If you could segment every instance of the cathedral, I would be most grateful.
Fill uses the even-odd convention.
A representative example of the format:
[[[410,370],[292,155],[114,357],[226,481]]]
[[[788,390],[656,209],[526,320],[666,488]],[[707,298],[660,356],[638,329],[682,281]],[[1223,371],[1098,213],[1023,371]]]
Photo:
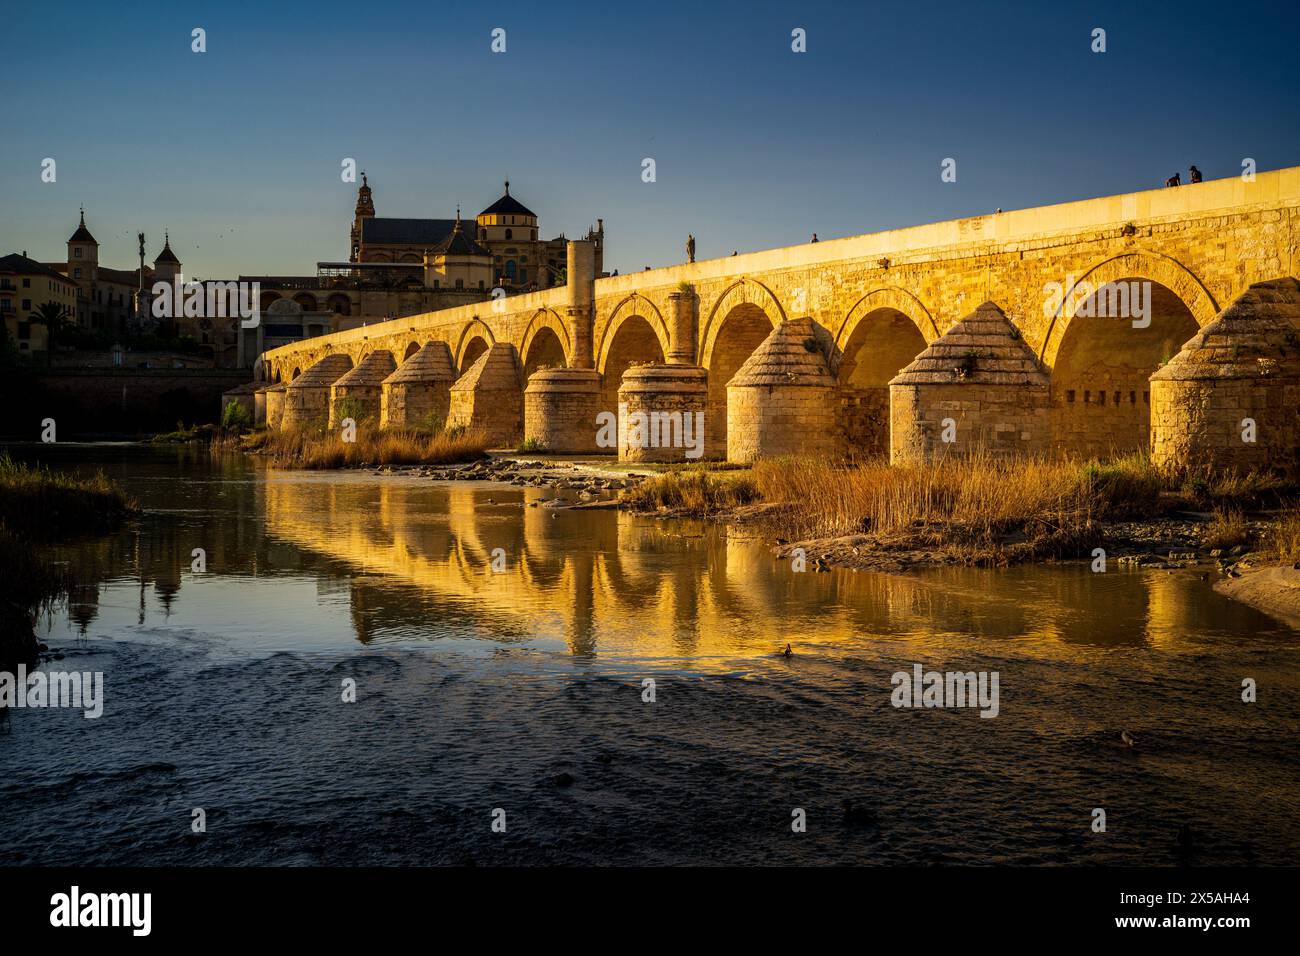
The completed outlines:
[[[563,234],[548,241],[540,238],[538,216],[510,193],[508,180],[500,197],[471,220],[462,219],[458,209],[454,219],[377,217],[373,191],[363,171],[348,240],[348,259],[317,262],[316,275],[298,276],[240,275],[240,280],[260,283],[260,305],[265,317],[257,328],[239,333],[249,339],[240,349],[240,365],[267,349],[307,337],[354,328],[387,319],[487,301],[497,287],[513,295],[566,284],[567,240]],[[583,238],[594,243],[598,276],[603,262],[603,220],[598,220]]]
[[[510,181],[505,182],[503,195],[477,215],[474,226],[462,225],[458,211],[456,220],[377,217],[372,189],[363,171],[350,236],[350,262],[424,265],[426,255],[436,252],[455,232],[460,234],[458,245],[460,253],[485,260],[489,275],[478,288],[502,287],[511,292],[542,289],[563,283],[566,260],[566,239],[563,235],[547,240],[539,239],[538,216],[510,193]],[[603,220],[584,237],[595,242],[598,275],[603,265]],[[435,289],[442,280],[435,277],[425,284]]]

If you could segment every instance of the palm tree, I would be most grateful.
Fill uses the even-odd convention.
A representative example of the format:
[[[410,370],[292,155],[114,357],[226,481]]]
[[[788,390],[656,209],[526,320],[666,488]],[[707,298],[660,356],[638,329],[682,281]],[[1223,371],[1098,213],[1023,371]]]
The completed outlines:
[[[68,309],[63,305],[50,300],[39,306],[29,314],[28,321],[44,325],[47,329],[47,365],[52,365],[52,356],[57,335],[68,320]]]

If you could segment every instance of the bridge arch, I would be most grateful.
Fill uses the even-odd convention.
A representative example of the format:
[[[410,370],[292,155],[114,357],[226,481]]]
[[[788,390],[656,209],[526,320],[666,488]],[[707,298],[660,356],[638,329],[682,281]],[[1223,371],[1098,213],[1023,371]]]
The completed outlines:
[[[651,300],[634,291],[616,305],[602,327],[596,350],[596,370],[604,375],[610,352],[621,326],[631,318],[640,318],[649,325],[651,331],[658,340],[661,356],[669,353],[670,345],[668,325],[660,311]]]
[[[1105,458],[1147,447],[1151,421],[1148,377],[1180,350],[1181,346],[1218,312],[1213,297],[1187,268],[1170,257],[1139,252],[1109,258],[1090,269],[1064,291],[1041,354],[1051,369],[1052,434],[1056,450],[1070,454]]]
[[[724,291],[715,303],[707,320],[700,362],[708,371],[705,413],[705,453],[710,457],[725,457],[727,444],[727,384],[751,354],[786,316],[776,296],[765,286],[751,279],[742,279]]]
[[[530,320],[521,341],[520,353],[523,364],[525,382],[532,373],[544,366],[568,366],[571,348],[568,330],[558,315],[550,309],[539,309]]]
[[[834,334],[834,344],[830,364],[840,386],[840,424],[843,434],[843,447],[854,457],[867,458],[888,455],[890,422],[889,381],[940,335],[933,316],[913,294],[896,287],[881,287],[866,293],[850,308]]]
[[[403,363],[421,349],[421,344],[417,341],[411,341],[405,348],[402,358]]]
[[[834,333],[835,354],[832,359],[832,370],[836,371],[843,356],[844,349],[865,318],[880,310],[889,310],[903,315],[911,322],[927,344],[939,337],[939,330],[932,314],[916,296],[900,287],[883,286],[872,290],[857,300],[839,324]]]
[[[753,306],[768,316],[771,327],[775,327],[787,318],[785,311],[776,295],[762,283],[743,276],[724,290],[715,301],[699,331],[701,346],[697,353],[704,367],[710,368],[720,329],[730,315],[738,306],[746,304]]]
[[[1094,265],[1072,282],[1049,317],[1048,327],[1039,356],[1046,365],[1053,368],[1064,336],[1080,305],[1088,297],[1079,295],[1083,288],[1095,289],[1106,284],[1132,278],[1159,283],[1180,299],[1187,307],[1200,327],[1209,323],[1219,310],[1215,299],[1191,270],[1176,259],[1164,254],[1143,250],[1112,256]]]
[[[653,302],[635,292],[621,301],[614,309],[604,327],[597,353],[597,371],[602,375],[601,396],[601,409],[613,411],[617,409],[618,392],[624,372],[636,364],[663,364],[670,349],[668,327],[662,315]]]
[[[475,316],[462,330],[455,348],[456,366],[459,375],[463,375],[468,369],[496,340],[490,328],[480,319]]]

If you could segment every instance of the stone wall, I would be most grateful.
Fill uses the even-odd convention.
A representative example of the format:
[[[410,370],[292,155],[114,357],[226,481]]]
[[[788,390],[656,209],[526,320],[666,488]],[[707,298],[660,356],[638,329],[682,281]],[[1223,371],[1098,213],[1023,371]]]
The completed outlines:
[[[1248,470],[1257,468],[1297,475],[1300,452],[1300,378],[1265,380],[1241,378],[1222,380],[1172,381],[1151,381],[1153,425],[1151,435],[1151,454],[1156,466],[1179,469]],[[1244,420],[1251,419],[1255,424],[1253,440],[1246,442]]]
[[[892,464],[903,464],[947,456],[986,453],[998,457],[1043,453],[1049,448],[1051,427],[1047,389],[1042,386],[1025,385],[1013,387],[991,384],[958,384],[891,385],[890,443]],[[952,419],[953,443],[943,441],[946,419]]]
[[[751,462],[759,458],[791,455],[837,457],[840,452],[836,420],[837,398],[834,388],[814,386],[734,386],[728,389],[727,415],[728,419],[727,460],[734,462]]]

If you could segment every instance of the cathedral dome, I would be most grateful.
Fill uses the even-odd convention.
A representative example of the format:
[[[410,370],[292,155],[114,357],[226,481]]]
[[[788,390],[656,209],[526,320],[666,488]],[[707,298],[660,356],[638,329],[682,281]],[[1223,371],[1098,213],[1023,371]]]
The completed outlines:
[[[504,195],[478,215],[481,217],[486,216],[502,216],[500,215],[529,217],[536,219],[537,215],[509,194],[509,181],[506,179]]]

